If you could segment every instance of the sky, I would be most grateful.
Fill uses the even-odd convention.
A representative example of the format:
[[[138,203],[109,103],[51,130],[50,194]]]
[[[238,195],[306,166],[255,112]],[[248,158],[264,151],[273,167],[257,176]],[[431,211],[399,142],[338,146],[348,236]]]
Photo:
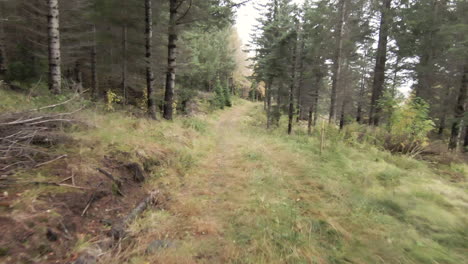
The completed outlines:
[[[244,5],[238,9],[237,14],[236,27],[241,38],[244,44],[245,45],[249,43],[251,39],[250,35],[253,30],[256,23],[256,19],[260,16],[260,12],[254,8],[259,5],[257,4],[262,4],[267,2],[269,0],[251,0],[250,2]],[[293,0],[294,3],[301,4],[305,1],[303,0]]]

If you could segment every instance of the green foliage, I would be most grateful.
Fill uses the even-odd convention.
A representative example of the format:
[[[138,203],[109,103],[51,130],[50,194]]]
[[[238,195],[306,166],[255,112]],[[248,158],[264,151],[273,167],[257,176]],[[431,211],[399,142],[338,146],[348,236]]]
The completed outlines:
[[[219,79],[216,82],[215,88],[214,93],[215,91],[215,95],[211,103],[214,107],[222,109],[226,106],[230,107],[232,106],[232,102],[230,98],[230,94],[226,87],[224,87],[221,83]]]
[[[426,146],[428,142],[428,133],[434,129],[435,125],[429,116],[429,106],[425,101],[420,98],[415,97],[411,97],[407,103],[395,106],[390,119],[388,129],[388,135],[385,146],[393,151],[398,151],[411,154],[416,154]]]
[[[412,156],[419,154],[429,142],[428,135],[434,128],[434,123],[429,116],[429,106],[423,99],[412,97],[405,102],[400,99],[396,99],[390,96],[384,96],[380,103],[384,114],[388,119],[385,127],[370,127],[354,123],[345,127],[344,132],[337,134],[337,129],[331,128],[327,129],[327,137],[338,139],[340,138],[351,144],[368,143],[382,147],[393,152],[403,153]]]
[[[108,90],[106,94],[106,110],[109,111],[113,111],[115,110],[114,107],[115,104],[122,101],[120,97],[115,93],[111,90]]]
[[[11,82],[16,81],[27,83],[37,82],[42,70],[46,68],[45,61],[36,59],[32,53],[31,55],[31,50],[26,47],[20,45],[17,49],[16,54],[18,54],[16,58],[12,62],[8,64],[8,68],[6,78],[6,80]],[[46,80],[45,75],[43,79]]]
[[[433,121],[429,117],[429,105],[425,101],[420,98],[412,97],[409,102],[401,106],[397,106],[391,117],[390,124],[389,132],[395,135],[402,136],[410,136],[412,140],[416,140],[422,142],[427,142],[427,134],[434,129],[434,125]]]
[[[223,93],[225,106],[232,107],[232,104],[230,92],[228,87],[226,86],[224,86],[223,89]]]

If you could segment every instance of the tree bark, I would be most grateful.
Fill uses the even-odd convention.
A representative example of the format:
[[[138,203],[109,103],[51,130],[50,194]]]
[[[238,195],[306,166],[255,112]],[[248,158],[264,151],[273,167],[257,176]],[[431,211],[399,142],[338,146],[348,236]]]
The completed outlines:
[[[300,38],[300,43],[301,50],[300,48],[299,68],[298,70],[299,76],[297,88],[297,116],[296,123],[297,121],[298,123],[301,118],[302,113],[303,109],[302,104],[302,93],[301,95],[302,90],[304,75],[304,55],[305,43],[303,37]]]
[[[271,113],[271,105],[272,93],[272,89],[273,79],[271,78],[266,84],[266,93],[267,117],[267,128],[268,130],[271,126],[271,118],[272,120]]]
[[[157,119],[156,111],[156,107],[154,85],[154,76],[152,68],[152,43],[153,31],[152,26],[153,28],[152,9],[152,4],[151,0],[145,0],[145,46],[146,52],[145,56],[146,72],[147,97],[147,101],[148,113],[149,117],[155,120]]]
[[[465,134],[463,146],[464,150],[464,152],[468,152],[468,123],[465,127]]]
[[[336,42],[334,55],[333,62],[332,86],[331,95],[329,117],[329,123],[334,122],[336,118],[336,109],[337,91],[340,83],[341,65],[341,55],[343,47],[343,33],[345,25],[345,18],[347,5],[347,0],[340,0],[339,5],[339,14],[340,18],[337,26],[336,37]]]
[[[468,63],[463,68],[463,72],[462,79],[454,111],[455,114],[453,123],[452,124],[451,135],[449,143],[449,149],[454,150],[457,148],[462,126],[462,121],[464,117],[466,109],[467,92],[468,80]]]
[[[316,68],[314,73],[315,77],[315,83],[312,98],[312,102],[311,109],[313,116],[312,126],[316,126],[318,118],[318,105],[320,93],[320,89],[321,83],[323,76],[322,71],[321,73],[320,68]]]
[[[343,89],[342,93],[343,95],[341,108],[340,115],[340,120],[339,127],[341,131],[344,128],[345,124],[345,111],[349,100],[348,99],[347,91],[348,89],[348,85],[346,81],[345,81],[343,85]],[[349,68],[349,64],[346,62],[344,62],[345,68],[344,73],[345,71],[345,75],[347,78]]]
[[[358,123],[362,123],[362,116],[363,110],[362,112],[363,104],[363,99],[365,92],[365,77],[366,71],[364,70],[366,69],[362,70],[361,81],[358,96],[357,105],[357,109],[356,122]]]
[[[96,32],[96,27],[93,23],[92,29],[93,33],[93,43],[91,49],[91,86],[92,92],[91,90],[92,97],[97,97],[99,93],[98,90],[98,85],[97,64],[97,53]]]
[[[58,0],[47,0],[48,8],[48,42],[49,64],[49,88],[53,94],[57,94],[61,93],[61,60],[60,41],[59,18],[59,5]]]
[[[128,47],[127,32],[127,26],[125,23],[122,28],[122,86],[123,100],[123,104],[126,105],[127,101],[127,51]]]
[[[443,133],[446,127],[446,126],[447,106],[451,103],[449,103],[451,96],[451,91],[450,87],[447,87],[447,91],[446,92],[445,97],[443,100],[443,105],[441,106],[442,108],[439,124],[438,131],[438,135],[442,137],[443,135]]]
[[[308,116],[308,126],[307,124],[308,130],[308,135],[311,135],[312,133],[312,125],[313,119],[312,117],[313,113],[312,106],[309,107]]]
[[[389,12],[391,7],[391,0],[385,0],[382,7],[379,34],[379,38],[377,51],[376,58],[376,64],[374,74],[374,78],[372,90],[371,106],[369,116],[369,121],[370,125],[379,126],[381,108],[378,104],[380,99],[383,94],[385,75],[385,67],[387,56],[387,48],[388,36],[390,25],[390,16]]]
[[[0,0],[0,79],[4,79],[7,69],[6,52],[5,45],[5,41],[4,22],[3,16],[4,14],[4,2]]]
[[[296,81],[297,57],[297,35],[295,38],[293,51],[292,58],[291,80],[290,85],[289,96],[289,100],[288,121],[288,135],[292,134],[292,129],[294,113],[294,91],[296,88],[297,79]]]
[[[170,4],[170,15],[168,33],[168,61],[166,79],[166,85],[164,103],[164,118],[167,120],[173,120],[173,114],[174,92],[175,88],[176,68],[176,48],[177,50],[176,42],[178,37],[176,31],[177,9],[178,7],[177,0],[169,0]]]
[[[75,64],[74,73],[75,88],[76,92],[82,93],[83,91],[83,81],[81,67],[79,60],[77,60]]]

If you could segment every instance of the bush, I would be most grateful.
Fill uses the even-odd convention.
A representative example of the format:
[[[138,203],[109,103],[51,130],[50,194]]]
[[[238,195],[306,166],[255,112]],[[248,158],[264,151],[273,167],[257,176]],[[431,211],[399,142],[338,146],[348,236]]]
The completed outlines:
[[[230,97],[230,93],[227,88],[222,86],[220,80],[218,79],[215,86],[215,96],[213,100],[212,101],[212,105],[223,110],[225,106],[231,107],[232,106],[232,102]]]
[[[368,143],[382,147],[394,153],[402,153],[414,156],[420,153],[428,143],[428,139],[427,135],[433,130],[435,126],[433,122],[429,117],[429,105],[422,99],[415,97],[410,97],[406,103],[398,100],[387,100],[381,105],[384,113],[388,115],[387,126],[377,127],[371,127],[354,123],[347,126],[342,134],[343,139],[349,143],[353,144],[358,143]],[[336,136],[335,132],[327,131],[327,138],[330,132],[332,136]]]
[[[400,106],[397,106],[393,112],[389,121],[388,132],[385,142],[385,147],[393,152],[400,152],[413,155],[417,154],[423,150],[428,143],[427,135],[434,129],[435,125],[429,117],[429,104],[420,98],[415,97],[411,97],[408,102]]]

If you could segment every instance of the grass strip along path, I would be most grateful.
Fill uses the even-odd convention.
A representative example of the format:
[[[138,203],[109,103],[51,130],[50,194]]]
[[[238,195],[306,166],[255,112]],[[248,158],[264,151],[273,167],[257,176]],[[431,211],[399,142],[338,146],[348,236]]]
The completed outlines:
[[[199,134],[185,146],[182,162],[186,162],[188,169],[183,175],[162,177],[151,184],[155,186],[166,186],[173,195],[165,210],[150,210],[129,228],[135,243],[117,256],[129,263],[423,263],[466,263],[468,197],[465,183],[452,183],[442,175],[438,175],[423,162],[381,151],[369,146],[356,145],[352,147],[342,142],[327,141],[325,151],[320,155],[318,137],[308,137],[301,127],[293,136],[286,136],[284,129],[265,131],[261,105],[243,101],[234,107],[203,119],[193,118],[188,126]],[[453,170],[466,170],[466,165],[461,165]],[[115,264],[115,258],[106,261]]]

